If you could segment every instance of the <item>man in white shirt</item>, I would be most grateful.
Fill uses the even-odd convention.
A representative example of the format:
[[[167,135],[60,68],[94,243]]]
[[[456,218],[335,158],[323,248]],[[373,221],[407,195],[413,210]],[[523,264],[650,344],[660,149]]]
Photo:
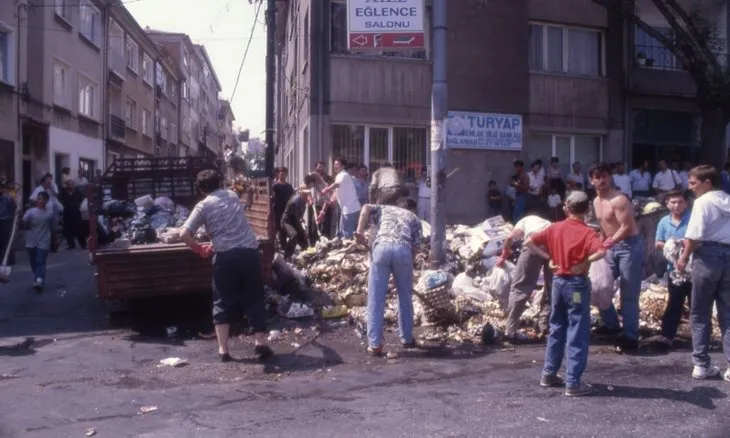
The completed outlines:
[[[614,185],[620,192],[624,193],[627,197],[631,199],[632,197],[631,179],[625,172],[625,164],[619,161],[616,165],[616,173],[612,175]]]
[[[692,377],[696,379],[705,379],[719,376],[721,372],[720,368],[711,364],[709,349],[712,333],[712,310],[715,304],[721,325],[724,356],[730,364],[730,294],[730,195],[720,190],[720,173],[711,165],[702,165],[694,168],[689,173],[689,187],[696,196],[685,235],[686,246],[677,263],[677,268],[681,271],[686,271],[691,255],[692,301],[690,319],[693,350],[692,359],[694,367]],[[730,382],[730,367],[722,375],[726,381]]]
[[[659,171],[657,173],[654,178],[653,188],[657,195],[662,195],[681,186],[681,180],[677,172],[669,168],[666,160],[660,160],[658,164]]]
[[[586,190],[586,178],[585,174],[581,171],[581,163],[576,161],[572,166],[572,171],[568,174],[566,178],[569,191],[570,190]]]
[[[345,239],[351,239],[356,229],[361,207],[353,179],[346,171],[347,163],[343,158],[339,158],[334,161],[334,168],[336,175],[334,183],[324,189],[322,192],[325,196],[335,190],[337,199],[341,209],[340,224],[340,232]]]
[[[56,214],[60,214],[63,210],[63,207],[58,200],[58,190],[56,185],[53,181],[53,176],[49,173],[42,178],[39,186],[35,188],[29,198],[30,201],[35,202],[39,193],[46,192],[49,196],[49,205],[53,206],[53,210]]]
[[[633,197],[650,197],[650,186],[652,182],[652,178],[651,174],[648,170],[648,162],[645,161],[635,169],[629,173],[629,176],[631,181]]]
[[[77,172],[77,178],[74,179],[75,186],[80,190],[83,192],[84,191],[84,187],[88,184],[88,180],[86,177],[84,169],[79,168]]]
[[[512,277],[512,281],[507,312],[506,335],[508,341],[515,342],[519,320],[526,308],[526,303],[536,288],[541,269],[543,271],[545,287],[540,304],[540,314],[538,318],[537,329],[542,334],[546,334],[549,327],[548,322],[550,311],[550,301],[552,273],[546,260],[526,248],[523,248],[517,261]],[[544,230],[552,223],[536,215],[528,215],[517,222],[511,232],[505,240],[501,256],[498,260],[497,266],[503,266],[505,262],[511,255],[513,242],[527,240],[532,234]]]
[[[417,206],[418,216],[421,220],[428,221],[430,217],[431,195],[431,191],[430,180],[427,174],[427,170],[424,166],[421,177],[418,182],[418,197]]]

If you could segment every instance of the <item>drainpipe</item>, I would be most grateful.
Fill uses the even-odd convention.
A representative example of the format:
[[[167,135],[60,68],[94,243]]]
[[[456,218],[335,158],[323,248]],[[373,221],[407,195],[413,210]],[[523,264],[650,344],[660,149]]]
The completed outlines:
[[[109,88],[108,85],[109,75],[108,66],[109,40],[110,4],[106,2],[103,9],[102,32],[103,37],[102,52],[102,75],[101,86],[102,90],[101,94],[102,118],[101,124],[102,129],[103,155],[101,164],[101,168],[105,170],[112,163],[107,163],[108,151],[108,144],[107,140],[110,136],[109,111],[109,103],[110,101],[108,93]]]
[[[19,0],[17,7],[17,15],[16,52],[15,61],[16,65],[15,80],[15,86],[16,90],[15,94],[16,104],[17,128],[17,137],[18,145],[14,147],[14,151],[13,155],[14,159],[13,165],[14,181],[17,185],[18,180],[22,181],[22,168],[23,144],[24,139],[23,134],[23,121],[21,117],[21,99],[23,95],[21,84],[21,40],[25,38],[21,38],[21,15],[23,12],[27,13],[28,6],[25,0]],[[23,191],[21,187],[21,196]]]
[[[318,83],[318,140],[317,144],[318,156],[318,160],[324,160],[324,101],[324,88],[325,84],[324,71],[324,57],[325,51],[324,46],[326,41],[325,26],[325,4],[330,2],[319,1],[319,30],[318,59],[318,69],[317,73]],[[306,171],[308,172],[314,161],[310,155],[310,163],[306,163],[308,167]],[[311,141],[309,145],[311,152]]]
[[[624,105],[624,145],[623,149],[624,161],[632,169],[634,165],[632,157],[633,145],[633,112],[632,105],[634,57],[634,52],[633,47],[634,39],[632,31],[633,25],[627,21],[621,20],[624,25],[624,42],[623,46],[624,54],[623,58],[625,75],[624,76],[624,94],[625,98]]]

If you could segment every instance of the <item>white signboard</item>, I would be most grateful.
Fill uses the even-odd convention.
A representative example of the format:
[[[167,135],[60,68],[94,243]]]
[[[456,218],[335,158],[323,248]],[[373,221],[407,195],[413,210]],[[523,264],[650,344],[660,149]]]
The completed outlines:
[[[392,51],[421,49],[425,48],[424,0],[348,0],[347,4],[348,26],[348,47],[352,50],[369,50]]]
[[[522,115],[479,113],[455,111],[449,111],[447,125],[446,144],[448,148],[461,149],[472,149],[518,151],[522,149]]]

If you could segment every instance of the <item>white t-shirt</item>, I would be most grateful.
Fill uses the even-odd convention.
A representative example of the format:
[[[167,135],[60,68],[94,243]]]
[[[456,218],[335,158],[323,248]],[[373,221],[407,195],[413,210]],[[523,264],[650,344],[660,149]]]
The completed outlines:
[[[356,190],[353,179],[344,169],[336,176],[335,181],[337,185],[336,194],[337,192],[337,198],[343,214],[351,214],[360,211],[361,207],[358,199]]]
[[[669,191],[674,189],[677,185],[681,185],[681,180],[679,176],[674,170],[668,169],[667,170],[658,172],[654,178],[653,187],[654,188],[661,191]]]
[[[730,195],[720,190],[715,190],[706,193],[695,200],[693,206],[690,218],[685,235],[686,238],[697,241],[721,243],[730,245]]]
[[[584,190],[586,187],[586,178],[584,174],[582,172],[577,174],[571,171],[566,178],[568,180],[581,185],[581,190]]]
[[[631,181],[633,191],[641,191],[645,192],[649,191],[650,186],[652,182],[651,174],[647,171],[642,172],[636,169],[628,173]]]
[[[46,192],[49,196],[49,204],[54,207],[55,210],[60,212],[63,211],[63,206],[57,198],[52,192],[47,190],[42,186],[39,185],[32,193],[29,198],[30,201],[35,202],[37,199],[38,194],[42,192]],[[55,182],[54,185],[55,187]]]
[[[542,218],[534,215],[530,215],[525,217],[518,221],[514,228],[521,230],[524,234],[524,240],[528,239],[531,235],[537,232],[541,231],[551,225],[551,222]]]
[[[532,171],[528,172],[529,184],[529,193],[533,195],[539,195],[543,186],[545,183],[545,174],[543,170],[541,170],[535,175]]]
[[[632,197],[631,179],[628,175],[624,174],[613,174],[613,180],[614,184],[621,192],[625,194],[630,198]]]

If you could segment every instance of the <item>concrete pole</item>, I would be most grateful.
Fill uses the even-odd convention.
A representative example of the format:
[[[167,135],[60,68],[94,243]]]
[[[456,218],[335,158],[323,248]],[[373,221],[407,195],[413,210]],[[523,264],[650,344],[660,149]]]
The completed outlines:
[[[274,130],[275,115],[274,110],[275,86],[275,77],[276,17],[276,9],[275,0],[267,0],[266,20],[267,28],[266,67],[266,95],[265,140],[266,144],[265,155],[265,175],[270,181],[273,176],[274,162],[275,159]]]
[[[433,73],[432,96],[431,147],[431,210],[430,215],[432,228],[430,262],[433,269],[442,267],[446,263],[445,242],[445,204],[442,192],[445,186],[446,180],[445,168],[446,164],[445,123],[448,111],[447,82],[447,0],[433,0],[432,17],[433,29],[432,52]]]

